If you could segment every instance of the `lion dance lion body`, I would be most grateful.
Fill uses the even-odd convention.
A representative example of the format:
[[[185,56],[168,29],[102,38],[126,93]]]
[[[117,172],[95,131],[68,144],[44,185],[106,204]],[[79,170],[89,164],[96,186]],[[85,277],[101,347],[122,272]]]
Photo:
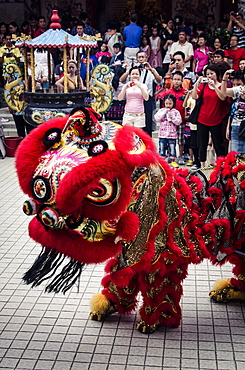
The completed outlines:
[[[30,133],[19,146],[16,158],[16,167],[21,188],[30,198],[24,205],[25,214],[36,216],[30,222],[29,233],[32,238],[43,246],[43,251],[24,277],[25,282],[34,286],[49,280],[46,290],[56,292],[68,290],[80,275],[83,265],[108,261],[105,268],[106,274],[102,281],[103,291],[95,295],[91,302],[91,318],[98,320],[116,311],[123,315],[136,308],[138,292],[142,295],[143,301],[140,311],[140,321],[137,326],[140,331],[146,333],[154,332],[159,326],[179,326],[181,318],[180,300],[182,293],[182,281],[187,275],[188,264],[201,262],[205,258],[210,258],[216,263],[223,263],[228,260],[235,265],[234,270],[236,276],[228,285],[245,292],[245,268],[242,253],[245,236],[244,223],[244,197],[245,181],[244,177],[245,159],[233,153],[218,161],[216,167],[212,172],[199,171],[191,173],[186,170],[173,170],[156,152],[151,138],[139,129],[127,126],[123,127],[112,122],[99,122],[97,114],[91,109],[80,108],[68,118],[53,119],[41,125]],[[58,274],[59,267],[63,264],[64,255],[71,259]]]

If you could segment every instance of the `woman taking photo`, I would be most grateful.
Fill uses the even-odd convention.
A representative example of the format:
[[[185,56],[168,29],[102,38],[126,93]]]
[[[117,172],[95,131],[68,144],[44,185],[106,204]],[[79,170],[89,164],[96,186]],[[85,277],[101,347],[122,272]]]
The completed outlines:
[[[194,86],[192,96],[196,101],[201,96],[202,101],[198,117],[197,128],[197,139],[199,151],[199,156],[201,164],[201,167],[205,167],[205,163],[207,158],[207,150],[209,139],[209,134],[210,132],[217,157],[225,155],[225,149],[222,131],[222,121],[228,111],[228,106],[226,100],[225,94],[221,92],[221,84],[219,81],[219,76],[220,76],[218,67],[214,65],[208,65],[205,69],[204,74],[205,78],[200,76]]]
[[[125,84],[122,90],[118,96],[118,100],[122,100],[126,97],[126,102],[122,125],[128,124],[135,127],[141,128],[145,127],[144,100],[149,100],[149,95],[147,90],[147,86],[144,84],[139,82],[141,72],[138,67],[134,67],[130,69],[129,74],[130,81]]]

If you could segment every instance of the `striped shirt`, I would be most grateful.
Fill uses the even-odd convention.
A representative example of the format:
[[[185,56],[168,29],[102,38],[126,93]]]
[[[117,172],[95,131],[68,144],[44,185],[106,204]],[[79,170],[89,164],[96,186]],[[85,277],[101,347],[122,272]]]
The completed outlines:
[[[241,28],[237,28],[235,25],[232,30],[232,36],[235,35],[239,37],[238,45],[237,46],[241,48],[245,49],[245,30]]]

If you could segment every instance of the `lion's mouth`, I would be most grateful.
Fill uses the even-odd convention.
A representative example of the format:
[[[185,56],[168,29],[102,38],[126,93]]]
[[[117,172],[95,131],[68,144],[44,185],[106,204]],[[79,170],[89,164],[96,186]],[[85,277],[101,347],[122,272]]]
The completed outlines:
[[[61,215],[55,207],[51,205],[43,205],[39,206],[36,202],[30,199],[25,202],[23,206],[23,210],[25,214],[30,215],[36,215],[38,221],[42,223],[47,230],[63,230],[72,231],[76,233],[85,239],[91,242],[99,241],[104,240],[106,237],[115,235],[117,224],[119,219],[113,220],[106,220],[100,221],[89,218],[85,216],[80,215],[76,218],[70,215],[66,216]]]
[[[70,216],[66,220],[66,224],[67,228],[71,229],[80,235],[86,240],[91,242],[100,241],[105,239],[105,237],[112,236],[115,234],[118,220],[108,220],[98,221],[90,218],[84,217],[79,216],[75,221]]]

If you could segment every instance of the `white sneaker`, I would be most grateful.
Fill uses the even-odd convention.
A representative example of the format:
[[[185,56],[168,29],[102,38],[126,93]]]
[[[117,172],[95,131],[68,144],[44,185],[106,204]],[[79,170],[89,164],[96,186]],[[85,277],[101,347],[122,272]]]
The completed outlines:
[[[1,117],[0,120],[1,123],[9,122],[9,119],[8,119]]]
[[[178,164],[181,165],[185,165],[185,162],[183,156],[179,156],[177,160]]]
[[[199,166],[195,164],[193,166],[192,165],[190,169],[193,171],[197,170],[201,167],[197,167]]]

